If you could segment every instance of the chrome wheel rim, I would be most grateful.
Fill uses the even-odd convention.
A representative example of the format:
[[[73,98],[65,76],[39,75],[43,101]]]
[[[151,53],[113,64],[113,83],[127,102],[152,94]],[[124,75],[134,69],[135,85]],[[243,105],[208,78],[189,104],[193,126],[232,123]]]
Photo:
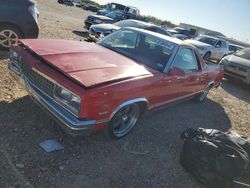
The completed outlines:
[[[16,44],[18,40],[18,36],[14,31],[7,29],[3,30],[0,33],[0,45],[7,48],[11,47],[11,45]]]
[[[203,101],[207,96],[209,91],[209,87],[207,87],[203,92],[200,97],[200,101]]]
[[[113,119],[113,130],[114,134],[118,137],[121,137],[125,135],[132,130],[132,129],[135,125],[138,119],[139,115],[139,110],[138,106],[134,104],[135,105],[130,105],[126,106],[119,111],[117,113]]]

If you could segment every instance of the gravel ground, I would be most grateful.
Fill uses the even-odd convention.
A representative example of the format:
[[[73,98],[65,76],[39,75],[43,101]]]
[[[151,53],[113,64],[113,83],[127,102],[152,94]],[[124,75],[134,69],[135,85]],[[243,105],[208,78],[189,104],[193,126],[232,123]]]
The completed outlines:
[[[184,171],[179,162],[179,154],[181,150],[182,143],[179,137],[183,130],[189,127],[195,127],[216,128],[224,131],[233,130],[246,136],[250,136],[250,87],[237,82],[224,80],[220,88],[211,90],[206,103],[200,104],[189,101],[157,111],[149,113],[142,117],[138,125],[130,135],[121,140],[108,140],[101,132],[93,134],[88,138],[70,137],[62,132],[49,116],[33,103],[22,88],[9,76],[7,68],[8,61],[6,52],[0,52],[0,59],[0,177],[0,187],[54,187],[58,188],[81,187],[179,187],[191,188],[201,187],[193,178]],[[87,12],[78,8],[61,5],[51,0],[37,0],[40,13],[39,24],[41,29],[39,38],[58,38],[80,40],[84,39],[83,19],[92,12]],[[39,143],[49,138],[55,138],[65,146],[65,150],[52,153],[46,153],[39,147]]]

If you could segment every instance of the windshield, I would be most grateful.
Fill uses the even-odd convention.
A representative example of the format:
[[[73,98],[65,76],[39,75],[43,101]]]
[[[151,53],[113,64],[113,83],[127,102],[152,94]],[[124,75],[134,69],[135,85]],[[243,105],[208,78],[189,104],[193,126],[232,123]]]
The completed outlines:
[[[215,46],[216,42],[217,44],[217,39],[211,37],[200,35],[194,39],[196,40],[210,45]]]
[[[250,48],[247,48],[240,50],[235,53],[234,54],[234,55],[245,59],[250,60]]]
[[[115,20],[121,17],[122,15],[122,13],[116,12],[111,12],[107,14],[106,15],[106,16]]]
[[[139,63],[147,66],[159,71],[163,71],[165,66],[168,62],[177,45],[167,40],[145,33],[138,31],[127,29],[123,29],[125,30],[120,30],[104,38],[98,42],[98,44],[117,52],[130,58],[133,59]]]
[[[113,25],[115,25],[122,28],[125,27],[134,27],[139,28],[143,28],[148,24],[145,24],[142,22],[130,20],[123,20],[118,22],[117,22]]]
[[[123,10],[127,7],[125,6],[120,4],[110,3],[112,4],[107,4],[106,9],[111,10]]]

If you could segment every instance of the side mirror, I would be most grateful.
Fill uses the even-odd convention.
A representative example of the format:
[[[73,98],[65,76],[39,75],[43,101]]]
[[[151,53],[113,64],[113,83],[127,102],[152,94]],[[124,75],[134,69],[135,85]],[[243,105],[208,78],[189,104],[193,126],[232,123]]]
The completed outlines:
[[[172,76],[185,76],[185,74],[184,70],[181,69],[176,67],[174,67],[170,70],[169,74]]]
[[[218,48],[222,47],[219,45],[214,46],[217,48]]]

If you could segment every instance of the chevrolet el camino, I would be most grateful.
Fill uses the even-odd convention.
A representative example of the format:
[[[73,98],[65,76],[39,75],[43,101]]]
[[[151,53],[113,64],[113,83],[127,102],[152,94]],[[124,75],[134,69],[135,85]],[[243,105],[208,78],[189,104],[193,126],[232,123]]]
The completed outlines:
[[[129,133],[137,123],[138,119],[143,112],[175,102],[178,102],[188,98],[196,98],[197,101],[203,101],[212,87],[218,87],[223,77],[223,69],[219,66],[212,66],[205,64],[197,51],[195,47],[180,40],[149,31],[132,28],[126,28],[117,31],[99,41],[98,43],[88,43],[77,41],[38,39],[28,39],[22,40],[11,48],[10,62],[9,67],[11,74],[23,84],[34,101],[41,106],[53,117],[60,122],[60,125],[71,134],[81,134],[86,135],[90,134],[93,130],[105,127],[106,132],[113,138],[121,138]]]

